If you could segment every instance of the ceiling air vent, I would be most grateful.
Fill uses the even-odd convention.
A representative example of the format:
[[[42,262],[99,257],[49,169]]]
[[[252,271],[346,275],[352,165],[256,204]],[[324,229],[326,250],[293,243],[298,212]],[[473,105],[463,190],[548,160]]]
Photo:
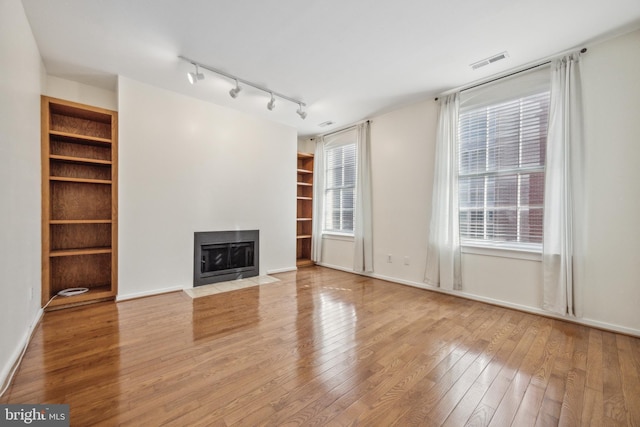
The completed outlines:
[[[471,64],[470,65],[473,70],[475,70],[490,64],[504,59],[508,57],[509,56],[507,52],[506,51],[501,53],[500,53]]]
[[[334,124],[334,122],[329,120],[330,121],[328,121],[323,122],[317,125],[320,127],[325,127],[330,126]]]

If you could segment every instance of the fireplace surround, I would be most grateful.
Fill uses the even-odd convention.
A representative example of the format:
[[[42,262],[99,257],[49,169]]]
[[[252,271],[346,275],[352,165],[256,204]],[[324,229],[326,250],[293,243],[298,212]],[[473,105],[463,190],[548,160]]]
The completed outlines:
[[[194,287],[209,284],[251,277],[259,275],[259,230],[238,230],[230,231],[194,232]]]

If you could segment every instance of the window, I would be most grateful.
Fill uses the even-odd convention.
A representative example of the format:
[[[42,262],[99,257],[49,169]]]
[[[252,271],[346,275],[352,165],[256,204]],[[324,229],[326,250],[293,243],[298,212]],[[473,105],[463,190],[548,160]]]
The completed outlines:
[[[344,144],[335,145],[329,144],[325,149],[325,173],[324,232],[332,233],[353,234],[354,224],[355,191],[356,179],[356,146],[355,141]]]
[[[527,94],[491,102],[459,109],[459,199],[460,236],[462,244],[487,244],[513,248],[541,250],[543,233],[544,176],[549,103],[550,95],[548,88]]]

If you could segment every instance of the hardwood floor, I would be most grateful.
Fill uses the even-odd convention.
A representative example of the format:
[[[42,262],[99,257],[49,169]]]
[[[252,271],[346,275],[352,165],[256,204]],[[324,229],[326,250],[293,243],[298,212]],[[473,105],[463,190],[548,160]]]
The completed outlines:
[[[72,425],[165,425],[188,426],[265,425],[459,426],[640,425],[640,339],[319,267],[276,275],[280,282],[192,300],[182,292],[117,303],[102,303],[45,314],[11,387],[0,402],[4,403],[70,403]]]

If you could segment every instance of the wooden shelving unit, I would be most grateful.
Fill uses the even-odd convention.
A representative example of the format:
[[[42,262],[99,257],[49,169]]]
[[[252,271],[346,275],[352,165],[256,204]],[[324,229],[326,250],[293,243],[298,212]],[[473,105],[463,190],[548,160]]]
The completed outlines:
[[[298,153],[297,160],[297,241],[297,266],[301,267],[313,265],[311,258],[311,243],[313,220],[313,174],[314,158],[313,154],[303,153]]]
[[[117,288],[117,112],[54,98],[42,96],[42,108],[42,307],[61,290],[76,287],[85,287],[89,289],[88,293],[67,297],[59,296],[52,301],[47,308],[59,308],[116,298]]]

